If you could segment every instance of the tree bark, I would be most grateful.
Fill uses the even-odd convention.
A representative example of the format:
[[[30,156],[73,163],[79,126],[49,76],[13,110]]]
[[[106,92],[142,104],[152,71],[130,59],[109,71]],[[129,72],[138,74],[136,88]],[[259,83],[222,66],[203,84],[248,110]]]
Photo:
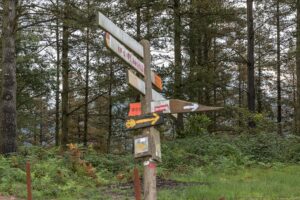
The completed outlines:
[[[15,42],[16,38],[17,20],[16,12],[17,0],[3,0],[3,12],[2,35],[2,88],[0,104],[0,117],[1,147],[1,153],[6,154],[12,153],[17,151],[17,141],[16,143],[17,136],[16,101],[16,90],[17,86],[16,77],[16,49]]]
[[[277,0],[276,7],[276,17],[277,35],[277,116],[278,130],[278,134],[282,135],[282,127],[281,123],[282,121],[281,96],[281,59],[281,54],[280,47],[281,49],[280,41],[281,43],[280,34],[280,15],[279,0]]]
[[[62,100],[62,137],[61,144],[64,149],[68,143],[69,123],[70,119],[69,118],[69,70],[70,70],[68,54],[69,54],[69,43],[70,31],[67,23],[69,12],[68,14],[69,1],[65,0],[64,11],[63,28],[62,49],[62,77],[63,81]]]
[[[255,111],[255,84],[254,57],[254,36],[253,17],[253,0],[247,0],[247,36],[248,42],[247,49],[247,53],[248,79],[248,109],[249,111],[254,113]],[[254,121],[250,119],[249,123],[249,127],[254,127],[255,125]]]
[[[141,39],[141,10],[140,5],[137,5],[136,12],[136,21],[137,19],[136,30],[137,30],[136,33],[137,41],[140,41]]]
[[[41,147],[43,143],[44,133],[44,103],[42,98],[40,98],[40,122],[39,138],[39,143]]]
[[[110,149],[111,144],[112,130],[112,85],[114,73],[113,70],[112,62],[110,62],[110,78],[109,87],[108,96],[109,94],[108,101],[108,118],[109,116],[108,121],[108,129],[107,146],[107,153],[110,153],[111,151],[111,147]]]
[[[89,115],[88,111],[89,91],[89,74],[90,58],[89,53],[90,55],[90,31],[89,27],[87,27],[86,38],[86,66],[85,83],[85,101],[84,118],[84,134],[83,143],[86,148],[87,144],[88,126],[88,121]],[[87,2],[88,18],[89,20],[89,12],[90,6],[90,2],[89,0]]]
[[[60,108],[59,110],[60,102],[60,63],[60,54],[59,35],[59,23],[58,18],[57,16],[56,23],[56,50],[57,54],[56,55],[57,59],[56,64],[56,104],[55,122],[55,142],[56,146],[59,146],[59,138],[60,120],[60,112],[59,114]],[[57,12],[59,9],[59,0],[56,0],[56,6]]]
[[[257,86],[257,109],[258,113],[261,113],[262,111],[262,76],[261,59],[261,39],[259,36],[258,45],[258,69]]]
[[[180,4],[180,0],[174,0],[174,47],[175,53],[174,51],[175,57],[175,64],[174,62],[175,68],[174,91],[174,98],[181,99],[182,95],[182,68],[181,47],[181,21]],[[176,121],[176,132],[178,136],[182,136],[184,126],[183,125],[183,115],[178,113],[178,117]]]
[[[296,4],[297,10],[297,22],[296,20],[297,25],[296,38],[297,39],[296,44],[296,66],[297,84],[297,95],[296,112],[296,134],[300,135],[300,0],[297,0],[297,6]]]

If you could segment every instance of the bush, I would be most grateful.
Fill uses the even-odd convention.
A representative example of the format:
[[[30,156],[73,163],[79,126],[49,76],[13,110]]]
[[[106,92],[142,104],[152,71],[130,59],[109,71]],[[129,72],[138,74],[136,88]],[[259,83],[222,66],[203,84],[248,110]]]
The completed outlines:
[[[162,166],[163,168],[172,170],[179,166],[194,167],[213,165],[222,168],[231,168],[233,169],[242,166],[246,166],[265,163],[266,164],[275,162],[290,163],[296,163],[300,161],[300,143],[298,138],[293,137],[282,137],[276,134],[270,133],[258,133],[260,134],[222,135],[213,135],[205,134],[169,142],[164,142],[162,151],[163,155],[163,161]]]
[[[211,122],[210,118],[205,115],[190,115],[188,119],[184,129],[184,135],[187,136],[195,136],[207,133],[207,129]]]

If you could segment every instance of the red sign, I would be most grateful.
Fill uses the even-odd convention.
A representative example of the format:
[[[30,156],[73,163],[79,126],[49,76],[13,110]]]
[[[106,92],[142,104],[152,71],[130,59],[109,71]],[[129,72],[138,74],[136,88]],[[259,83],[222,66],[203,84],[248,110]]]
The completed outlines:
[[[130,108],[128,116],[138,116],[142,114],[141,103],[139,102],[137,103],[130,103]]]

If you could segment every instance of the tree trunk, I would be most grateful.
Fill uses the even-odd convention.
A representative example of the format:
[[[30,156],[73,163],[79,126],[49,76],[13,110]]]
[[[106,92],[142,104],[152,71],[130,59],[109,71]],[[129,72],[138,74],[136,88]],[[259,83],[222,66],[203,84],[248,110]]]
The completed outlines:
[[[203,50],[204,66],[203,66],[205,71],[208,75],[212,73],[212,70],[211,70],[209,65],[208,64],[210,47],[211,45],[211,39],[206,32],[204,35],[204,42],[203,46],[204,46]],[[206,79],[205,83],[204,84],[204,89],[205,89],[204,93],[205,99],[204,103],[207,105],[210,105],[210,90],[209,79]],[[204,77],[203,79],[205,80]],[[200,101],[199,103],[201,103]]]
[[[262,111],[262,76],[261,59],[261,39],[259,36],[258,47],[258,69],[257,86],[257,109],[258,113],[261,113]]]
[[[69,2],[65,0],[64,11],[63,29],[62,48],[62,77],[63,81],[62,100],[62,138],[61,143],[64,149],[67,143],[68,145],[69,120],[70,122],[68,111],[69,113],[69,70],[70,70],[68,54],[69,54],[69,43],[70,31],[68,25],[67,26],[68,12]]]
[[[3,0],[3,9],[2,44],[2,88],[0,104],[0,116],[1,148],[1,153],[6,154],[12,153],[17,151],[17,141],[16,143],[17,136],[16,103],[16,90],[17,86],[16,79],[16,50],[15,43],[17,23],[16,11],[17,1],[15,0]]]
[[[296,21],[297,25],[296,38],[297,39],[296,46],[296,66],[297,84],[297,95],[296,112],[296,134],[300,135],[300,0],[297,0],[297,23]]]
[[[280,41],[280,19],[279,0],[277,0],[277,2],[276,9],[277,9],[276,13],[276,17],[277,35],[277,116],[278,130],[278,134],[282,135],[282,127],[281,123],[282,119],[281,104],[281,77],[280,79],[281,73],[281,63],[280,56],[281,58],[280,46],[281,48]]]
[[[241,64],[239,64],[238,69],[239,74],[238,79],[238,100],[239,108],[242,108],[243,104],[242,106],[243,100],[242,102],[243,98],[243,91],[242,84],[243,86],[242,73],[242,69]]]
[[[37,137],[37,129],[38,123],[37,119],[38,115],[37,113],[34,113],[34,126],[33,130],[34,134],[34,139],[33,144],[36,145],[38,144]]]
[[[59,137],[60,121],[59,119],[60,115],[59,111],[61,110],[59,109],[60,103],[60,97],[59,99],[60,93],[60,55],[59,36],[59,23],[58,18],[57,16],[56,23],[56,50],[57,54],[56,71],[56,104],[55,125],[55,142],[56,146],[59,146]],[[59,0],[56,0],[57,10],[58,12],[59,8]]]
[[[108,105],[109,103],[108,110],[109,108],[108,113],[108,118],[109,116],[108,123],[108,129],[107,146],[107,153],[110,153],[111,147],[110,149],[111,144],[112,130],[112,85],[114,73],[113,71],[112,62],[110,62],[110,76],[109,87],[108,96],[109,94],[108,101]]]
[[[174,45],[175,53],[174,51],[175,57],[175,70],[174,91],[174,98],[181,99],[182,95],[182,68],[181,47],[181,21],[180,4],[180,0],[174,0]],[[176,121],[176,131],[177,135],[182,136],[183,130],[183,115],[178,113],[178,117]]]
[[[247,49],[247,53],[248,79],[248,110],[251,112],[255,112],[255,80],[254,75],[255,77],[254,64],[254,36],[253,17],[253,0],[247,0],[247,33],[248,42]],[[255,127],[255,124],[253,120],[249,120],[249,127]]]
[[[197,91],[197,102],[199,103],[203,102],[204,91],[203,90],[204,81],[201,77],[201,72],[200,74],[201,69],[200,68],[204,66],[203,64],[204,60],[203,53],[204,49],[203,45],[204,35],[202,32],[198,32],[194,33],[197,35],[197,43],[196,41],[197,49],[197,59],[196,80],[198,83],[197,85],[196,83]]]
[[[85,83],[85,94],[84,119],[84,134],[83,143],[86,148],[87,144],[88,126],[88,121],[89,115],[88,110],[88,106],[89,88],[89,72],[90,58],[89,53],[90,55],[90,31],[89,27],[87,27],[86,38],[86,66]],[[89,0],[87,2],[88,18],[89,20],[89,12],[90,6],[90,2]]]
[[[151,38],[151,26],[150,22],[151,23],[150,9],[150,5],[149,3],[151,2],[147,1],[146,2],[146,9],[145,14],[146,20],[145,18],[146,24],[146,32],[147,30],[145,38],[145,40],[146,38],[149,42]]]
[[[39,138],[39,142],[40,146],[42,146],[44,134],[44,103],[42,98],[40,98],[40,123]]]
[[[136,19],[137,17],[136,21],[137,19],[136,30],[137,36],[136,34],[137,40],[138,41],[142,40],[141,39],[141,9],[139,5],[137,5],[136,12]]]
[[[78,143],[81,143],[82,142],[81,137],[81,124],[80,126],[81,122],[81,118],[80,115],[78,115],[77,120],[77,126],[78,138],[77,139]]]

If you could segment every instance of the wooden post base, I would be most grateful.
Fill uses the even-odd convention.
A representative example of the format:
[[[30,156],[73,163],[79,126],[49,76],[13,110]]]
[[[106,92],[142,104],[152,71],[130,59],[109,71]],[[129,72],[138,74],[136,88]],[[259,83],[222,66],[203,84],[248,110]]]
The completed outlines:
[[[156,162],[150,159],[144,162],[144,199],[147,200],[155,200],[157,199],[156,182]]]

